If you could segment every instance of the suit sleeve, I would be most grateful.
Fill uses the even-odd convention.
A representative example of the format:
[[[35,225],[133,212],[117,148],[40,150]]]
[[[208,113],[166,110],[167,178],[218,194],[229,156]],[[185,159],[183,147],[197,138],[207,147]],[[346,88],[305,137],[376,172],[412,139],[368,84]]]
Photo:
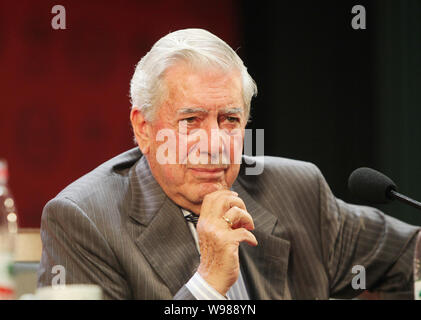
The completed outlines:
[[[352,298],[362,293],[363,289],[379,292],[381,297],[413,299],[413,262],[416,239],[419,227],[412,226],[389,216],[374,208],[348,204],[334,197],[329,187],[319,170],[319,176],[320,222],[323,257],[330,281],[330,296],[336,298]]]
[[[103,299],[130,299],[130,290],[122,274],[116,271],[120,269],[113,252],[95,225],[77,204],[68,198],[52,199],[44,209],[41,221],[41,234],[43,249],[38,275],[38,287],[51,286],[54,278],[59,275],[53,273],[53,266],[63,266],[65,272],[64,276],[65,284],[95,284],[103,288]]]

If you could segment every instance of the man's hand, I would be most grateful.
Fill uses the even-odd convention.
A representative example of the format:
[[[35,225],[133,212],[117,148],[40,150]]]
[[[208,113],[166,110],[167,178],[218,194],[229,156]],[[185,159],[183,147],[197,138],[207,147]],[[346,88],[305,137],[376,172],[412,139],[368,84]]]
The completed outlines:
[[[205,196],[202,204],[197,229],[201,254],[201,259],[198,272],[206,282],[220,293],[225,296],[230,287],[237,281],[240,271],[238,249],[240,242],[244,241],[253,246],[257,246],[257,241],[254,235],[249,231],[254,229],[254,224],[251,216],[246,210],[244,202],[239,198],[237,193],[227,190],[219,190]],[[223,218],[227,218],[232,222],[232,226]]]

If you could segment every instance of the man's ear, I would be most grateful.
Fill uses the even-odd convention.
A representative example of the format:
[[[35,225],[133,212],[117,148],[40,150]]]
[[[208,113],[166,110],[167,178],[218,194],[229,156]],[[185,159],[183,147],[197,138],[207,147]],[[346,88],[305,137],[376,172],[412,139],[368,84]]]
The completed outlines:
[[[148,154],[150,150],[150,145],[152,141],[152,131],[151,124],[146,121],[141,111],[137,108],[132,108],[130,115],[130,119],[137,143],[138,143],[139,147],[144,155]]]

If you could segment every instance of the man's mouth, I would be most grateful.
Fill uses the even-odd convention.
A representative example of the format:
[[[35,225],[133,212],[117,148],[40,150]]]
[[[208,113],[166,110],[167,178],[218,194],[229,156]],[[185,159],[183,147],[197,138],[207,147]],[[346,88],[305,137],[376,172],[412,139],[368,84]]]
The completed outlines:
[[[225,170],[228,167],[210,167],[212,168],[206,167],[191,167],[188,169],[190,169],[203,172],[216,172]]]
[[[194,175],[200,178],[208,178],[212,179],[213,178],[217,178],[223,176],[225,170],[229,167],[225,166],[223,167],[190,167],[188,168],[193,174]]]

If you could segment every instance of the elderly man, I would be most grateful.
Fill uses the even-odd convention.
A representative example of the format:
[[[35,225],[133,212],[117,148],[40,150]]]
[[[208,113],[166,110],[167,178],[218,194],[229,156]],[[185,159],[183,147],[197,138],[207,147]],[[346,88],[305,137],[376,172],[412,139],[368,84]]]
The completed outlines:
[[[66,284],[75,283],[97,284],[102,287],[106,299],[326,299],[330,297],[356,297],[364,288],[387,292],[398,292],[412,298],[412,262],[417,228],[398,221],[372,208],[347,204],[334,197],[319,170],[312,164],[283,158],[265,157],[245,158],[265,167],[260,175],[246,175],[240,161],[235,161],[242,149],[234,142],[243,139],[252,97],[257,91],[256,86],[239,57],[225,42],[205,30],[187,29],[171,33],[159,40],[138,64],[131,82],[132,109],[130,118],[138,147],[108,161],[67,187],[45,206],[42,218],[43,253],[39,273],[39,286],[52,285],[54,265],[64,266]],[[365,271],[357,286],[352,280],[355,276],[353,266]]]

